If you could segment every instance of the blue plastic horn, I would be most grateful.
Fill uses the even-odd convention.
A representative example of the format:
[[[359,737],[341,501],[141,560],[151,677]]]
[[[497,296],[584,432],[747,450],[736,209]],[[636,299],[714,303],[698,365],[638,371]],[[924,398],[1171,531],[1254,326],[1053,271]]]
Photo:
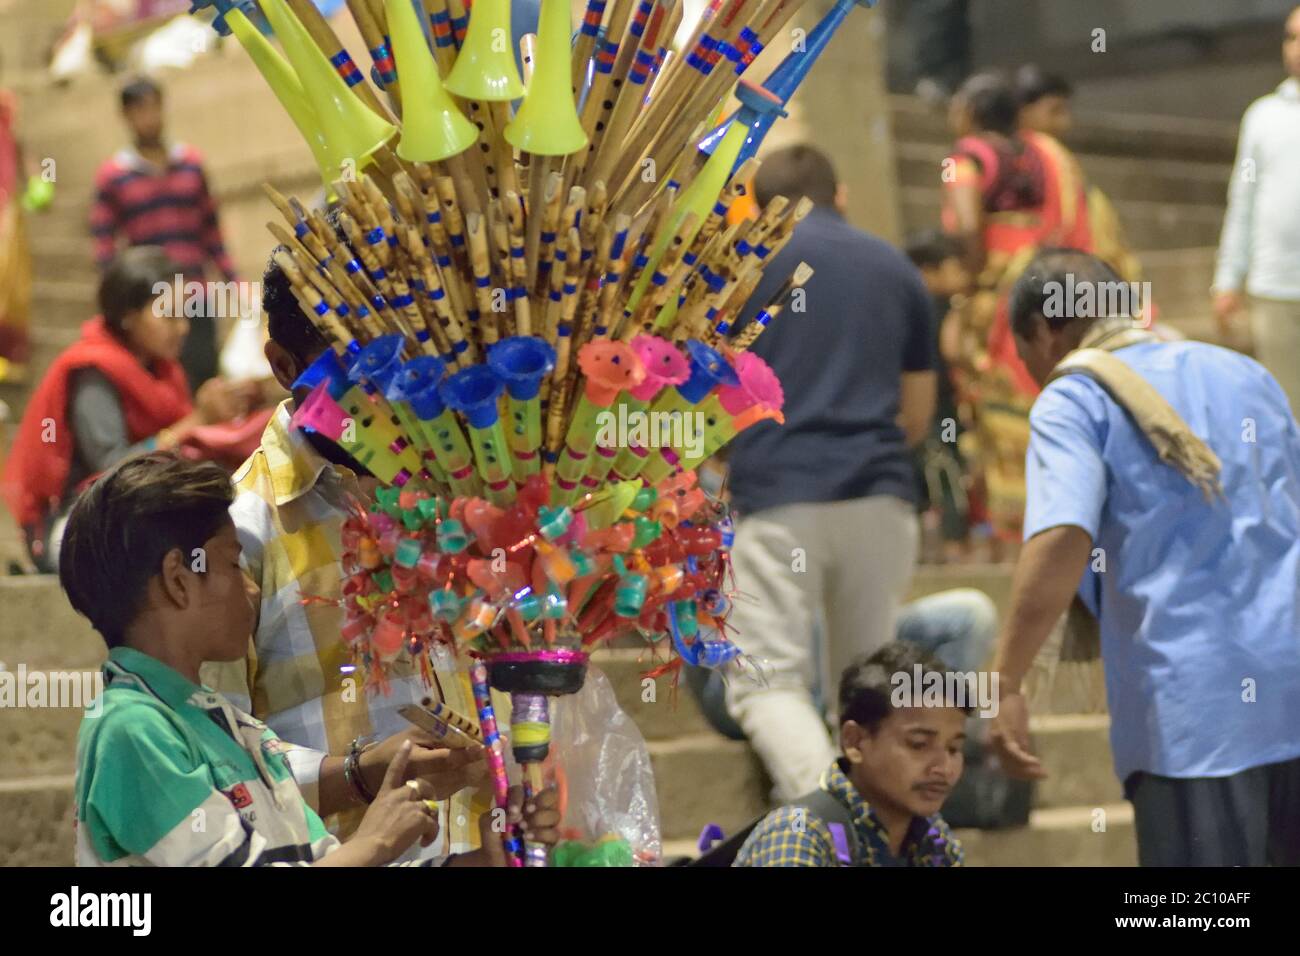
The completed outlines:
[[[310,390],[322,382],[327,382],[330,397],[337,400],[352,387],[347,374],[355,361],[355,356],[350,353],[342,357],[332,349],[326,349],[299,377],[293,384],[293,390],[304,388]]]
[[[837,0],[831,9],[806,37],[802,50],[793,51],[778,65],[761,85],[765,89],[780,99],[782,106],[786,106],[832,38],[855,6],[873,7],[878,0]],[[774,113],[759,113],[750,124],[751,131],[736,160],[733,170],[757,153],[764,139],[780,114]],[[707,135],[698,145],[700,151],[711,156],[731,125],[737,118],[738,111]]]
[[[217,11],[212,24],[214,30],[221,36],[231,36],[231,31],[225,20],[226,14],[233,9],[237,9],[244,13],[260,32],[268,36],[271,32],[270,27],[255,0],[191,0],[191,4],[188,12],[192,15],[211,6]]]

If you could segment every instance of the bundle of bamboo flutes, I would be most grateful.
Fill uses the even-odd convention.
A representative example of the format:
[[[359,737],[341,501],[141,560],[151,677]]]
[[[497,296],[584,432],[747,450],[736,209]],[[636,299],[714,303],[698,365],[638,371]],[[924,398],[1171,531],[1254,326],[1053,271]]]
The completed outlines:
[[[770,262],[812,205],[777,197],[757,219],[728,224],[727,212],[751,182],[757,159],[731,169],[736,154],[707,156],[694,145],[711,129],[752,60],[798,10],[804,0],[711,0],[680,56],[669,48],[683,13],[683,0],[591,0],[571,50],[568,0],[543,0],[539,36],[526,42],[527,65],[535,65],[520,106],[511,114],[513,51],[499,49],[502,32],[509,37],[509,0],[476,0],[467,25],[463,0],[348,0],[348,6],[373,59],[375,91],[309,0],[261,0],[298,73],[302,97],[313,94],[288,34],[293,27],[353,90],[347,134],[378,129],[373,146],[340,147],[324,105],[296,116],[323,167],[344,158],[328,187],[335,209],[313,210],[266,187],[286,223],[268,225],[283,247],[276,255],[307,315],[341,348],[398,332],[408,341],[408,355],[440,355],[452,370],[484,361],[485,348],[510,335],[540,336],[556,348],[555,367],[542,386],[546,453],[559,451],[581,380],[575,353],[594,338],[628,340],[643,332],[743,351],[812,273],[801,263],[758,317],[736,333],[736,320]],[[276,79],[255,52],[257,39],[235,30],[274,87]],[[416,17],[416,6],[426,14],[428,38]],[[311,118],[325,129],[313,142]],[[456,131],[467,117],[469,136]]]

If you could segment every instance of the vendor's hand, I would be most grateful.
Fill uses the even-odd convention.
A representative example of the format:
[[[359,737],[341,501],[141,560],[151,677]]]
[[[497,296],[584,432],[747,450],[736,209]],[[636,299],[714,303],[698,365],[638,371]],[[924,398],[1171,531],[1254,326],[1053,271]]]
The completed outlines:
[[[439,832],[438,813],[424,801],[435,799],[432,786],[421,780],[406,780],[414,749],[410,741],[404,741],[389,764],[375,799],[368,808],[352,839],[365,842],[372,850],[374,864],[382,865],[391,862],[417,841],[427,847],[435,840]]]
[[[382,778],[403,745],[408,741],[412,744],[406,779],[417,779],[431,786],[432,799],[443,800],[468,787],[477,788],[487,781],[489,774],[486,758],[486,749],[481,745],[459,749],[442,748],[438,740],[423,730],[413,728],[404,733],[393,736],[364,752],[360,758],[361,770],[367,785]]]
[[[254,397],[249,388],[249,383],[233,383],[223,378],[213,378],[201,384],[195,394],[195,411],[201,423],[207,425],[239,418],[251,410],[251,403]]]
[[[556,790],[552,787],[542,790],[525,803],[523,787],[515,786],[509,790],[505,824],[511,828],[519,824],[523,825],[522,839],[526,842],[540,843],[552,848],[558,841],[560,817]],[[490,866],[504,867],[508,864],[503,844],[503,834],[498,826],[502,816],[494,810],[482,815],[479,822],[483,863]]]
[[[1048,776],[1039,759],[1033,754],[1029,734],[1029,717],[1027,703],[1022,692],[1003,693],[999,702],[999,710],[992,727],[990,741],[995,750],[1006,773],[1015,779],[1041,779]]]

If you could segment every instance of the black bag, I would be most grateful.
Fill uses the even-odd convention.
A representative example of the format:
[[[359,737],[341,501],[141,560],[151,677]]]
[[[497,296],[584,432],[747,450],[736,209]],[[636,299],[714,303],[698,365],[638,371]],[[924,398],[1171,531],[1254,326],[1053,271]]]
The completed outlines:
[[[953,828],[999,829],[1027,825],[1034,792],[1034,782],[1014,779],[1006,775],[993,751],[982,738],[985,734],[976,732],[968,736],[963,749],[965,766],[961,777],[942,807],[941,813],[945,821]]]
[[[809,815],[820,819],[835,831],[836,826],[843,832],[848,848],[849,860],[840,860],[840,865],[852,865],[858,854],[858,842],[853,820],[847,807],[829,793],[820,788],[787,805],[806,808]],[[732,867],[744,842],[763,818],[761,817],[752,821],[734,834],[715,845],[696,859],[677,861],[672,865],[699,867]]]

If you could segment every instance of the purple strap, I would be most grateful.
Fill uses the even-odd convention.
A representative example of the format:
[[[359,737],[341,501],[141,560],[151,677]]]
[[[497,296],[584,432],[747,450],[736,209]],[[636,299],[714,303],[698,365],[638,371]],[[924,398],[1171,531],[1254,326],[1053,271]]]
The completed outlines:
[[[828,827],[830,831],[840,865],[852,865],[852,858],[846,833],[843,824],[837,823],[829,823]]]
[[[707,852],[716,843],[722,840],[725,834],[722,828],[715,823],[710,823],[703,828],[697,842],[698,849],[702,852]]]

